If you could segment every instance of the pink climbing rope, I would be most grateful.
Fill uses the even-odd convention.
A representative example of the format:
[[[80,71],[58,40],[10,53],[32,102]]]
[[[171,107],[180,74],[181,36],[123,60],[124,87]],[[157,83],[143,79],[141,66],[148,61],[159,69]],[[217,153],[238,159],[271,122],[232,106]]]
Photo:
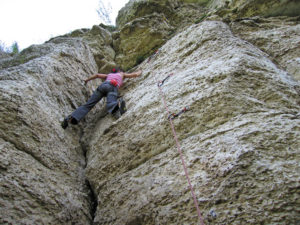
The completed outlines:
[[[181,160],[187,180],[189,185],[190,191],[191,191],[195,206],[197,210],[198,218],[201,225],[204,225],[203,219],[201,215],[201,214],[195,194],[190,180],[185,162],[183,158],[183,157],[181,149],[176,133],[173,122],[171,118],[169,118],[169,120],[172,130],[173,134]],[[160,85],[158,85],[160,92],[164,104],[165,110],[166,108],[167,115],[171,115],[170,114],[168,107],[166,103],[165,96]],[[158,83],[157,81],[156,83]]]

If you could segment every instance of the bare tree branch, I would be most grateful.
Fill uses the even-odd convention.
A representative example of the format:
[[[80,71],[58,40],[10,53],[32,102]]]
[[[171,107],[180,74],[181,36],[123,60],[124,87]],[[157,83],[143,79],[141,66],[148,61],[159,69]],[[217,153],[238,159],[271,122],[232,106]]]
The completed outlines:
[[[98,15],[103,23],[107,25],[112,25],[112,22],[110,16],[112,12],[112,7],[109,1],[106,5],[103,1],[104,0],[99,0],[99,9],[97,11]]]

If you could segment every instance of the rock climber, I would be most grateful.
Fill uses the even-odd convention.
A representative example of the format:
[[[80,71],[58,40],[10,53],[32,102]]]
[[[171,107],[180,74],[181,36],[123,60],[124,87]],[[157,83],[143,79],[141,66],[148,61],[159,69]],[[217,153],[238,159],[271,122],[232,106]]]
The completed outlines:
[[[122,86],[124,78],[134,78],[139,76],[143,73],[141,70],[131,73],[124,73],[120,68],[114,68],[111,73],[107,74],[97,74],[93,75],[85,80],[84,81],[85,85],[91,80],[99,78],[105,81],[99,85],[97,89],[93,93],[92,95],[85,104],[79,107],[71,114],[65,118],[61,124],[62,128],[65,129],[68,127],[69,122],[74,125],[78,123],[103,97],[107,97],[107,101],[106,108],[108,112],[117,118],[119,118],[121,114],[125,113],[125,101],[121,98],[118,99],[118,89]]]

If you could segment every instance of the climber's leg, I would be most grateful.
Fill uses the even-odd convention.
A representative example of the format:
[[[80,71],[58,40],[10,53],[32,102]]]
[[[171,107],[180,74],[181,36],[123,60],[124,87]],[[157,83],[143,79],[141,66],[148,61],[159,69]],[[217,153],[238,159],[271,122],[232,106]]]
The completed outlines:
[[[88,112],[102,99],[103,95],[103,94],[101,91],[101,86],[96,89],[93,94],[88,100],[85,104],[79,107],[71,114],[71,118],[70,122],[73,124],[77,124],[83,117],[85,117]]]
[[[107,105],[106,103],[107,112],[111,113],[112,114],[116,112],[119,108],[118,103],[118,92],[116,91],[112,91],[114,92],[109,92],[107,95]]]
[[[107,87],[104,87],[108,84],[102,83],[94,92],[92,95],[85,104],[79,107],[70,115],[65,118],[61,125],[63,129],[66,129],[68,125],[69,122],[75,125],[76,124],[84,117],[85,117],[88,112],[102,99],[102,97],[106,95],[106,91],[105,91]]]
[[[127,110],[125,101],[121,96],[118,100],[120,113],[121,115],[125,113]]]

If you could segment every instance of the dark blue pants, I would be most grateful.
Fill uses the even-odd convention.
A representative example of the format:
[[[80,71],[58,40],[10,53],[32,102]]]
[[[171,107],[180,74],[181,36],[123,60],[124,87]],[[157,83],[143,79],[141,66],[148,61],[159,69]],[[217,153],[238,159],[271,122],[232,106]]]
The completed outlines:
[[[108,82],[106,82],[108,81],[104,82],[96,89],[92,95],[85,104],[77,108],[71,115],[72,118],[71,123],[76,124],[84,117],[85,117],[88,112],[104,97],[107,97],[107,102],[106,107],[108,112],[111,113],[115,112],[118,108],[118,100],[117,102],[118,95],[118,88],[112,85]]]

